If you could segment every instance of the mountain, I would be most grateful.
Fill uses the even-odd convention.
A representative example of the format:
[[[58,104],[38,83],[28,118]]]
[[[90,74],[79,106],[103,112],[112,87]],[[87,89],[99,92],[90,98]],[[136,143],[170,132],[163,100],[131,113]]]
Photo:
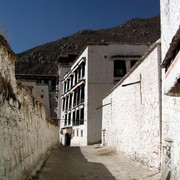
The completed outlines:
[[[62,38],[62,39],[39,46],[18,54],[16,54],[17,59],[16,66],[16,74],[42,74],[51,75],[57,73],[57,60],[60,55],[66,55],[69,53],[78,54],[89,44],[99,44],[122,43],[146,43],[151,44],[155,42],[156,40],[160,38],[160,16],[144,19],[138,18],[134,18],[118,26],[109,29],[93,30],[82,30],[70,36]]]

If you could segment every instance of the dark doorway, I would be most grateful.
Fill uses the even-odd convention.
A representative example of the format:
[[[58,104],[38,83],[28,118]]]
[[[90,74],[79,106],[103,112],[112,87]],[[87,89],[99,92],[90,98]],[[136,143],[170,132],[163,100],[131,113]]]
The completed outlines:
[[[70,134],[66,133],[65,136],[65,146],[70,146],[71,139]]]

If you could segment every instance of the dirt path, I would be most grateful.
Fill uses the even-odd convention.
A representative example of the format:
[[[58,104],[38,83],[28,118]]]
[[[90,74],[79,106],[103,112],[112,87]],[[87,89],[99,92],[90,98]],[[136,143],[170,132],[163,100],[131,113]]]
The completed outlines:
[[[49,158],[42,169],[36,177],[35,179],[46,180],[139,180],[143,179],[148,180],[160,180],[160,175],[155,172],[150,171],[141,165],[123,157],[118,154],[114,151],[97,145],[92,146],[76,147],[68,147],[60,146],[54,149],[51,153]]]

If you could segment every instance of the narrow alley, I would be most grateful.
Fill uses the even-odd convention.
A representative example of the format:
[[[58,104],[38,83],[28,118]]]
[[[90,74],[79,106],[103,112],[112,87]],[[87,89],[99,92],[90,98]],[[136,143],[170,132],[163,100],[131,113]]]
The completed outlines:
[[[43,180],[138,180],[142,179],[149,180],[160,180],[160,174],[157,172],[150,171],[146,168],[139,164],[131,160],[126,158],[119,154],[115,151],[99,145],[94,145],[90,146],[77,147],[73,146],[69,147],[63,146],[56,146],[52,151],[48,159],[45,163],[40,171],[33,179],[38,180],[36,179]]]

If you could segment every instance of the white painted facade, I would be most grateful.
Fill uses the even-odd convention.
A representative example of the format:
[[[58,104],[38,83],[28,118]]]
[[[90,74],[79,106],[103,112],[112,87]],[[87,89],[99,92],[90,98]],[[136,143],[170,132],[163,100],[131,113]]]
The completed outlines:
[[[125,77],[110,93],[103,101],[103,121],[102,136],[103,144],[113,147],[124,153],[132,158],[145,164],[152,168],[157,169],[161,167],[162,176],[161,180],[176,180],[180,179],[180,130],[179,132],[180,126],[179,120],[180,114],[180,84],[180,56],[179,48],[180,40],[179,36],[180,28],[180,0],[161,0],[161,52],[159,45],[152,51],[136,69]],[[138,88],[137,73],[142,74],[139,77],[141,83]],[[159,61],[162,61],[162,71],[159,70]],[[162,86],[160,78],[161,80],[160,73],[162,76]],[[134,80],[135,83],[129,83]],[[168,60],[172,61],[169,64]],[[137,93],[139,90],[141,93]],[[150,64],[146,66],[149,62]]]
[[[57,102],[54,97],[56,93],[56,86],[57,76],[49,75],[30,75],[16,74],[16,78],[19,83],[21,83],[27,87],[33,95],[33,96],[43,103],[45,107],[47,116],[52,119],[57,120],[57,117],[55,112],[54,111],[55,107],[57,107]]]
[[[180,62],[179,52],[175,57],[173,62],[167,72],[165,72],[165,69],[162,69],[162,75],[163,83],[162,87],[163,97],[162,111],[163,117],[163,147],[162,170],[162,179],[166,179],[167,177],[172,180],[179,180],[180,178],[180,120],[180,106],[179,87],[173,93],[173,87],[179,84],[178,80],[180,72],[179,64]],[[161,0],[161,24],[162,56],[162,61],[164,61],[165,56],[172,44],[170,44],[178,29],[180,25],[180,0]]]
[[[101,142],[102,118],[102,99],[110,90],[118,80],[122,79],[125,73],[129,71],[134,64],[135,61],[138,61],[141,56],[147,51],[148,47],[147,45],[143,45],[117,44],[113,44],[109,45],[100,45],[88,46],[84,51],[78,58],[74,63],[71,68],[64,77],[63,84],[63,88],[66,83],[66,87],[62,94],[61,99],[67,103],[67,97],[68,99],[68,108],[63,110],[63,103],[61,103],[61,120],[60,126],[61,130],[60,141],[61,143],[65,144],[65,134],[69,133],[71,137],[71,145],[84,145],[97,143]],[[125,72],[121,69],[117,70],[115,74],[114,70],[118,67],[114,68],[116,61],[124,61]],[[78,94],[79,93],[77,102],[73,105],[76,89]],[[82,67],[83,63],[85,65],[84,76],[82,76]],[[82,91],[82,85],[84,89],[84,94],[82,99],[80,99]],[[82,108],[84,113],[82,114],[83,119],[81,119],[81,112]],[[120,77],[116,77],[116,73],[120,73]],[[73,121],[78,123],[73,125]],[[72,98],[71,102],[69,106],[69,101]],[[79,77],[75,80],[76,75]],[[67,87],[67,84],[71,84]]]
[[[59,81],[57,85],[56,86],[56,91],[55,98],[57,102],[57,107],[55,109],[55,113],[56,111],[58,122],[59,128],[59,132],[58,139],[59,137],[59,142],[64,142],[64,137],[61,136],[61,127],[62,123],[61,114],[61,97],[63,92],[63,88],[62,84],[64,77],[64,76],[68,71],[69,69],[70,71],[71,65],[72,65],[74,61],[77,56],[78,55],[73,56],[75,55],[69,55],[65,56],[60,56],[58,62],[58,71]]]
[[[160,128],[160,109],[161,105],[160,100],[160,69],[159,65],[160,61],[160,45],[157,41],[149,50],[145,56],[141,60],[141,62],[136,64],[130,71],[110,92],[108,96],[103,99],[103,117],[102,134],[103,144],[112,148],[113,148],[137,161],[138,161],[152,168],[156,169],[160,168],[160,148],[161,142],[160,135],[161,133]]]
[[[21,81],[21,83],[30,89],[31,89],[31,92],[35,98],[36,98],[44,104],[47,116],[49,117],[51,116],[50,111],[49,94],[49,90],[48,85],[35,84],[37,83],[35,82]]]
[[[57,117],[60,121],[61,117],[61,97],[63,90],[62,82],[64,77],[64,76],[68,70],[69,70],[71,66],[67,63],[68,64],[61,66],[63,65],[59,65],[58,69],[59,81],[59,82],[56,89],[57,106],[56,113],[57,113]]]

